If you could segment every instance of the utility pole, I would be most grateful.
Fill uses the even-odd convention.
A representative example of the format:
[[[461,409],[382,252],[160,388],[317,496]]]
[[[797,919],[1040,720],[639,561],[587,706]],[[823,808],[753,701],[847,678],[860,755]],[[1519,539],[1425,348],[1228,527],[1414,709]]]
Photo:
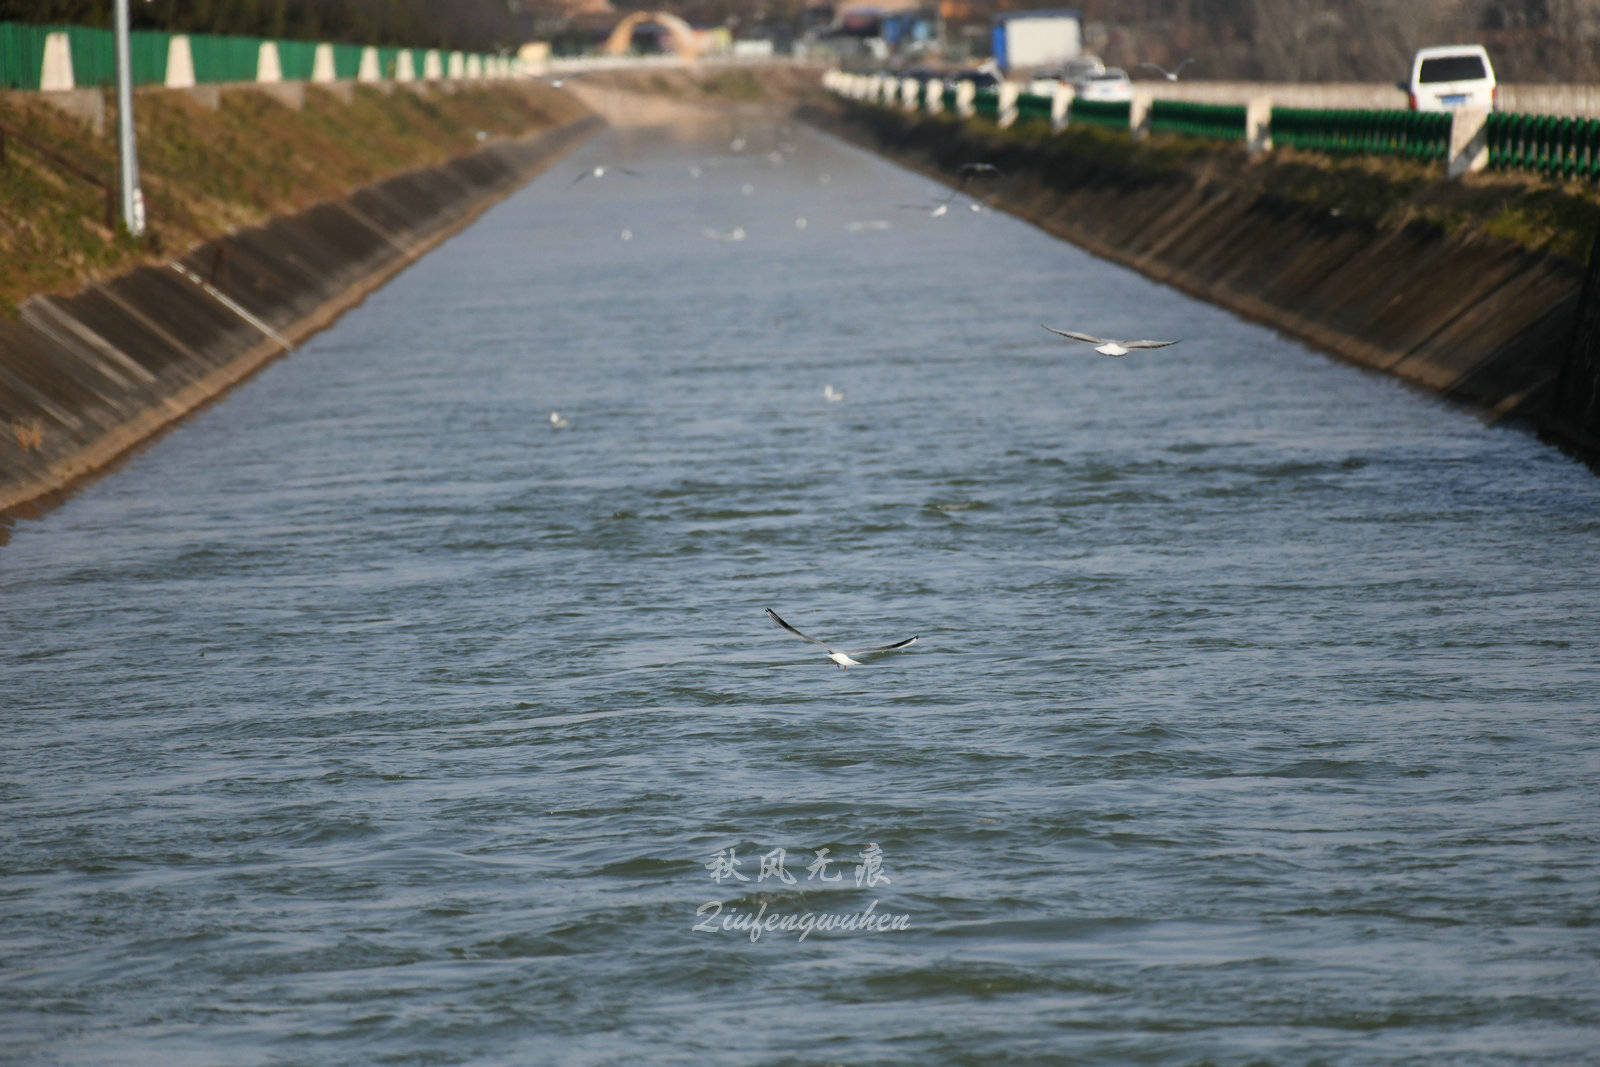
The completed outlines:
[[[117,78],[118,143],[120,163],[120,182],[123,220],[129,233],[136,237],[143,234],[145,227],[145,212],[139,181],[132,104],[132,85],[129,0],[115,0],[115,46]]]

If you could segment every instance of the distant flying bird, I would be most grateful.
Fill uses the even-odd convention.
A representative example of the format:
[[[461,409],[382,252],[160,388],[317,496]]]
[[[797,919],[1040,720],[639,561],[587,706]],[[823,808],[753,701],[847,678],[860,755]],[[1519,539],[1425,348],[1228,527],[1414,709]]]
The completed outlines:
[[[569,420],[557,412],[552,411],[549,416],[549,422],[552,429],[557,430],[567,428],[570,424]]]
[[[869,660],[906,647],[917,641],[915,636],[887,645],[869,649],[845,652],[833,649],[824,642],[804,634],[781,618],[768,607],[765,612],[779,626],[805,641],[822,648],[827,652],[829,658],[841,669],[845,669],[849,666],[858,666]]]
[[[1150,68],[1160,73],[1166,80],[1176,82],[1179,78],[1180,72],[1188,65],[1196,61],[1191,57],[1182,60],[1174,70],[1169,70],[1151,62],[1142,62],[1137,66]]]
[[[1054,329],[1047,326],[1042,326],[1048,331],[1070,339],[1094,345],[1096,351],[1108,356],[1124,357],[1131,349],[1150,349],[1163,347],[1178,343],[1178,341],[1134,340],[1113,340],[1082,333]]]
[[[597,165],[580,173],[570,184],[574,185],[583,180],[592,177],[597,179],[602,178],[613,170],[636,177],[642,176],[638,172],[618,166],[610,167],[604,165]]]
[[[936,202],[935,206],[930,209],[927,205],[919,204],[900,204],[901,208],[925,211],[933,218],[937,218],[945,216],[949,209],[950,200],[948,199]]]
[[[704,229],[705,236],[710,239],[722,242],[736,242],[745,240],[746,232],[743,227],[736,227],[731,230],[721,231],[709,227]]]
[[[831,384],[825,384],[823,394],[826,401],[835,403],[844,401],[846,395],[843,391],[835,389]]]

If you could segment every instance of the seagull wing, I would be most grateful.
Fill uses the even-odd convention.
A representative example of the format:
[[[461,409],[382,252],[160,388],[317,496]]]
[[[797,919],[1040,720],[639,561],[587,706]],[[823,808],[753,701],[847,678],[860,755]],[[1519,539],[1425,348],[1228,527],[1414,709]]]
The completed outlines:
[[[639,172],[623,167],[616,167],[613,169],[625,174],[636,177],[642,177],[643,175]]]
[[[1141,68],[1149,68],[1157,71],[1167,76],[1169,73],[1166,69],[1152,62],[1145,61],[1137,65]]]
[[[1185,59],[1178,64],[1177,71],[1180,71],[1189,64],[1196,62],[1195,58],[1191,57]]]
[[[914,643],[919,639],[915,636],[888,645],[862,650],[846,650],[846,655],[859,661],[883,655],[906,647]]]
[[[1070,331],[1059,330],[1046,326],[1041,326],[1048,331],[1073,340],[1097,345],[1106,343],[1106,339],[1092,335]]]
[[[1178,343],[1178,340],[1168,341],[1146,340],[1130,340],[1120,342],[1121,346],[1128,349],[1149,349],[1163,347]]]
[[[592,170],[585,170],[576,177],[570,184],[574,185],[583,180],[592,176]]]
[[[765,611],[776,624],[805,641],[822,648],[830,652],[834,651],[830,646],[815,638],[806,635],[791,625],[779,616],[772,609],[768,608]]]

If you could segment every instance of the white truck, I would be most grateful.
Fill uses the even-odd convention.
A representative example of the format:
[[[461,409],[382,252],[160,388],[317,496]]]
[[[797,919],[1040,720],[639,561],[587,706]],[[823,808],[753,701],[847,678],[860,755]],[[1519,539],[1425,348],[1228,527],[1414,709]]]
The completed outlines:
[[[997,16],[993,25],[991,42],[993,59],[1003,72],[1048,67],[1060,67],[1080,55],[1082,48],[1082,20],[1078,11],[1067,9],[1054,9],[1004,13]]]

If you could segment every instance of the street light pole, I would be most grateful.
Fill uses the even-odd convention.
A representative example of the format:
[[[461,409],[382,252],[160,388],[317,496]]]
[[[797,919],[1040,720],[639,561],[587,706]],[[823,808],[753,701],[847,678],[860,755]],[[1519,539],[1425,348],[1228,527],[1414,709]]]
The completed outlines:
[[[120,182],[123,220],[129,233],[134,236],[142,235],[145,228],[145,212],[139,181],[132,106],[132,85],[129,0],[115,0],[115,45],[117,80],[118,142],[120,164]]]

